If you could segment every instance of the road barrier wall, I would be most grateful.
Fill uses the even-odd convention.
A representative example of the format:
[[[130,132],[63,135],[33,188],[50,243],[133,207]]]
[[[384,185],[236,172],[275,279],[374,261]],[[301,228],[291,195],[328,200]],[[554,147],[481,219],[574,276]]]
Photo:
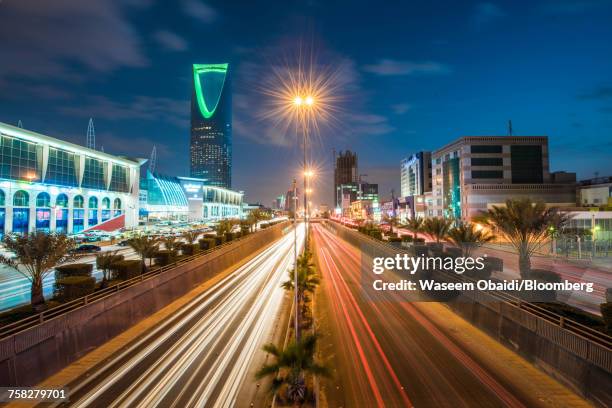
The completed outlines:
[[[453,311],[510,349],[516,352],[541,369],[568,386],[579,394],[600,406],[607,407],[612,406],[612,339],[604,334],[566,319],[536,305],[525,302],[502,292],[490,292],[476,291],[461,295],[471,299],[458,299],[446,302]],[[370,253],[380,253],[380,256],[393,256],[402,250],[335,223],[327,222],[326,226],[341,238],[358,248],[371,247]]]
[[[58,315],[44,320],[30,327],[0,339],[0,385],[5,386],[31,386],[38,383],[177,299],[212,277],[267,246],[282,236],[289,228],[287,223],[280,223],[222,246],[207,253],[195,256],[186,261],[165,267],[161,273],[150,273],[133,279],[126,286],[93,301],[79,300],[78,307],[65,311]]]

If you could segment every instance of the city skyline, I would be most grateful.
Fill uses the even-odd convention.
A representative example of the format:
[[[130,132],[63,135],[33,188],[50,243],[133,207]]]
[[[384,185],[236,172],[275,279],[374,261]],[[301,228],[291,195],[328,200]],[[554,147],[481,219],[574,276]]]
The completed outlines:
[[[322,172],[315,185],[315,200],[329,205],[333,187],[332,149],[357,151],[369,182],[379,183],[381,196],[388,196],[392,187],[399,191],[401,159],[421,150],[433,150],[463,135],[505,135],[507,120],[512,119],[516,135],[532,134],[549,136],[551,170],[577,171],[579,180],[612,172],[607,156],[611,124],[609,75],[612,59],[604,50],[612,29],[606,24],[612,12],[610,2],[540,1],[525,5],[509,2],[443,2],[441,7],[419,4],[384,10],[359,5],[348,9],[341,4],[324,7],[316,3],[277,4],[254,22],[245,17],[262,10],[249,2],[202,2],[184,0],[174,7],[154,1],[94,2],[95,7],[71,7],[58,3],[34,7],[31,2],[3,2],[0,7],[6,21],[0,32],[6,40],[0,52],[7,63],[0,68],[0,86],[5,90],[0,97],[1,121],[16,124],[21,119],[25,128],[84,145],[88,117],[95,118],[98,144],[111,153],[147,157],[153,145],[157,145],[159,172],[177,175],[188,174],[189,104],[192,63],[211,61],[229,61],[235,67],[234,90],[234,189],[247,191],[247,200],[267,203],[289,187],[293,175],[283,171],[299,158],[299,149],[294,140],[258,118],[254,108],[263,97],[256,84],[287,54],[287,44],[301,43],[318,48],[318,61],[341,70],[346,94],[336,128],[323,129],[312,154]],[[14,28],[42,15],[52,16],[44,24],[32,26],[28,37]],[[66,29],[61,18],[89,18],[100,23]],[[103,45],[94,39],[109,36]]]

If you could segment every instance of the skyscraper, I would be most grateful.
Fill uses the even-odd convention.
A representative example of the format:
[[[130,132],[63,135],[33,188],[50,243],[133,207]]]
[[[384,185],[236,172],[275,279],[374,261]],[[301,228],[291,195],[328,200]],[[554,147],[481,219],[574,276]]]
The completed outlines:
[[[357,154],[347,150],[345,153],[341,151],[335,160],[334,183],[334,206],[338,207],[340,203],[342,195],[340,192],[342,185],[354,184],[358,182]],[[337,197],[340,193],[340,199]]]
[[[227,188],[231,188],[232,144],[232,110],[231,85],[229,69],[229,64],[193,64],[193,87],[191,107],[190,177],[207,179],[209,185]]]

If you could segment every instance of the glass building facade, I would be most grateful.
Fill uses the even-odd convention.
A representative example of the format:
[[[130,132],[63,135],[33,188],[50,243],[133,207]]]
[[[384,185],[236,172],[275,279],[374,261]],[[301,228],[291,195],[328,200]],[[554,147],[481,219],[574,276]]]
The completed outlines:
[[[0,123],[0,235],[7,233],[23,234],[38,231],[46,232],[75,233],[92,228],[97,228],[100,223],[118,217],[118,224],[125,226],[135,226],[137,222],[139,168],[143,161],[126,159],[83,147],[23,129]]]
[[[229,70],[229,64],[194,64],[193,69],[193,88],[191,106],[190,177],[206,179],[209,185],[227,188],[231,188],[232,144],[232,111],[231,78]]]

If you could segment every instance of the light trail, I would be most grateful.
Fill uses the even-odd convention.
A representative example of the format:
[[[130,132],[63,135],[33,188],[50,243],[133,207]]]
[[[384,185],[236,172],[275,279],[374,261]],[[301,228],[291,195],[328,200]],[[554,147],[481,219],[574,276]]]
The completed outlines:
[[[139,407],[162,406],[174,407],[195,406],[234,406],[239,391],[246,378],[251,362],[271,331],[284,299],[284,291],[280,286],[293,262],[293,234],[287,234],[277,242],[185,305],[173,316],[135,341],[111,359],[90,371],[87,376],[69,387],[76,400],[69,405],[77,407],[100,406],[117,407],[122,406]],[[298,245],[302,247],[304,236],[303,228],[299,228]]]

